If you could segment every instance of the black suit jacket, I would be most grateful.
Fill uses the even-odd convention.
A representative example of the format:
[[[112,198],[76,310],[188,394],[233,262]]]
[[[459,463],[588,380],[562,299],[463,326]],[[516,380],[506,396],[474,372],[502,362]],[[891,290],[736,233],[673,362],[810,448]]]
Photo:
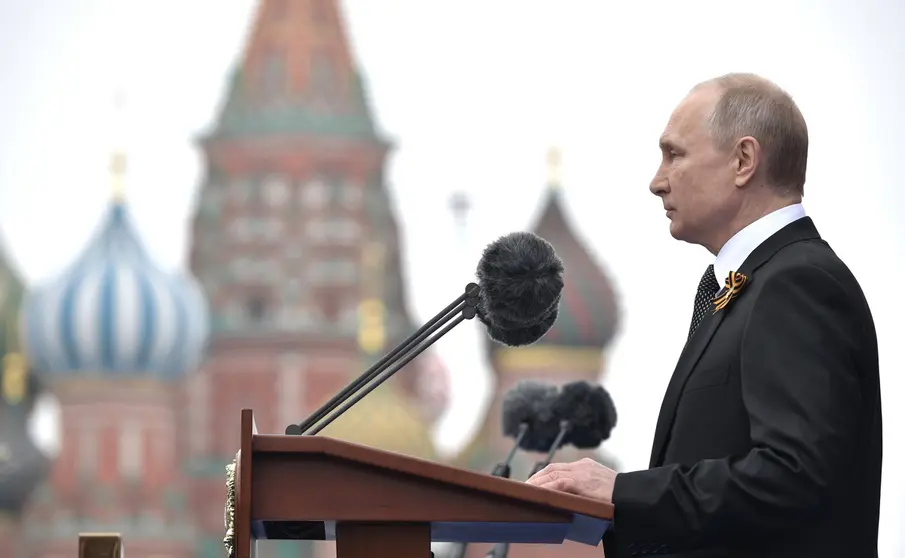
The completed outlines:
[[[649,470],[618,474],[614,489],[615,522],[603,541],[607,557],[656,556],[756,558],[876,558],[882,452],[881,408],[876,334],[870,310],[856,279],[820,236],[809,218],[802,218],[776,233],[750,255],[739,270],[749,281],[728,307],[707,316],[685,347],[667,389],[656,429]]]

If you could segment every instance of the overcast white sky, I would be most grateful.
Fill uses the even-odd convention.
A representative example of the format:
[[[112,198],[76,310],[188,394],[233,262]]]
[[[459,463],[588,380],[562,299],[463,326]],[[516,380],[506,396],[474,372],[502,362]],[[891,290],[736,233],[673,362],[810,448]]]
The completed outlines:
[[[881,557],[905,556],[905,476],[904,407],[900,317],[905,310],[897,285],[905,270],[905,227],[897,219],[905,198],[901,183],[905,121],[905,5],[901,0],[825,1],[772,0],[755,3],[638,1],[630,2],[479,0],[346,0],[345,5],[357,57],[366,70],[378,122],[399,143],[389,173],[406,229],[412,302],[417,316],[428,318],[461,291],[484,244],[501,234],[528,226],[538,206],[545,177],[545,151],[552,142],[563,146],[567,201],[578,229],[614,277],[626,312],[621,334],[609,356],[607,384],[620,411],[620,423],[607,445],[629,469],[645,467],[661,397],[680,349],[696,282],[709,257],[703,250],[672,241],[659,204],[646,187],[658,161],[657,138],[674,104],[697,81],[728,71],[754,71],[774,79],[793,93],[809,121],[812,143],[806,205],[821,231],[859,277],[871,303],[879,331],[885,407],[886,446]],[[226,76],[244,41],[254,1],[0,0],[0,227],[8,251],[29,281],[46,279],[66,265],[84,244],[108,200],[107,161],[111,145],[113,92],[123,87],[130,97],[125,122],[131,161],[128,194],[136,220],[153,254],[167,267],[183,266],[191,205],[198,183],[199,157],[191,139],[208,125],[222,96]],[[443,446],[452,449],[466,440],[483,406],[473,386],[486,392],[490,379],[474,343],[476,331],[462,327],[438,346],[453,372],[454,403],[438,435]],[[456,188],[470,192],[475,205],[467,238],[456,235],[446,201]],[[438,274],[436,269],[448,263],[462,272]],[[655,288],[664,298],[652,302],[648,293]]]

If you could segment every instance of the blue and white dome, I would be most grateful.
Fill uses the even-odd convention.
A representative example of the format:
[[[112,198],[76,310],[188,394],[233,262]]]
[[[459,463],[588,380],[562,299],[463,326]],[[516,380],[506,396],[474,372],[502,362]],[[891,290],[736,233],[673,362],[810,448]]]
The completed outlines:
[[[133,225],[125,204],[117,200],[111,206],[102,226],[85,251],[61,277],[32,291],[26,300],[23,327],[28,357],[36,368],[51,374],[98,374],[129,377],[176,377],[195,368],[203,356],[208,334],[207,307],[200,288],[190,276],[166,274],[152,262]]]

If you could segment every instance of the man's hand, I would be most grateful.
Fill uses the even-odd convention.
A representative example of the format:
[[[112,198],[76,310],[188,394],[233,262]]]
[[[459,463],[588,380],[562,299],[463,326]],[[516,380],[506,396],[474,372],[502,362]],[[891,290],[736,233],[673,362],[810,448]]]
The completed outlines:
[[[589,458],[584,458],[579,461],[570,463],[552,463],[526,481],[528,484],[587,497],[612,503],[613,490],[617,473]]]

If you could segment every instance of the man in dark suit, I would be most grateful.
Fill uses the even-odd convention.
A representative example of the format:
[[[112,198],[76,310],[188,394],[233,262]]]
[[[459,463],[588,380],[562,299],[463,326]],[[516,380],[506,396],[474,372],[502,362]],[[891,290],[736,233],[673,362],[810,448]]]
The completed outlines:
[[[806,169],[808,139],[806,123],[792,99],[773,83],[754,75],[732,74],[697,85],[674,112],[660,140],[662,161],[650,190],[662,199],[674,238],[704,246],[717,258],[700,280],[688,339],[669,384],[661,408],[648,470],[618,474],[590,460],[550,466],[527,481],[532,484],[600,499],[614,504],[614,522],[603,541],[607,557],[644,556],[763,558],[876,558],[882,455],[881,409],[876,332],[868,305],[856,279],[820,235],[801,205]]]

